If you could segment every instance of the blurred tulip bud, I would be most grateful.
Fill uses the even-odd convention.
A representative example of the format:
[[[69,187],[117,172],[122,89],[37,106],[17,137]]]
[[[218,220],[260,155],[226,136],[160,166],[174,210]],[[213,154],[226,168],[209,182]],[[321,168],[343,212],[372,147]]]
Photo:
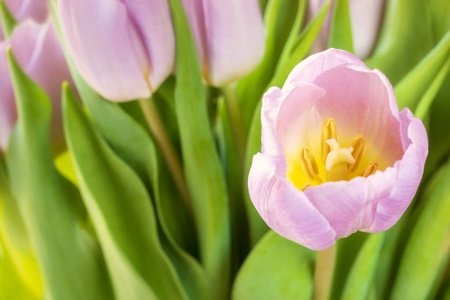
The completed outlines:
[[[149,97],[170,74],[173,70],[175,55],[175,45],[173,29],[170,11],[167,0],[117,0],[103,1],[81,0],[66,0],[58,2],[60,16],[63,32],[69,46],[71,55],[78,70],[89,85],[105,98],[115,101],[125,101]]]
[[[7,146],[10,135],[17,119],[17,115],[14,94],[9,72],[6,53],[6,49],[10,46],[14,56],[25,73],[32,79],[45,91],[52,101],[52,137],[54,145],[62,143],[63,139],[63,133],[61,115],[61,83],[66,80],[71,81],[70,73],[60,46],[56,32],[49,19],[45,23],[39,24],[31,20],[26,20],[18,25],[14,30],[9,40],[0,42],[0,149],[5,150]]]
[[[45,21],[48,15],[48,5],[46,0],[34,0],[30,1],[24,0],[3,0],[6,6],[14,18],[18,21],[22,21],[28,18],[30,18],[37,22],[41,22],[41,23]],[[0,41],[4,40],[5,38],[1,22],[0,23]]]
[[[371,53],[375,44],[381,24],[384,8],[385,0],[349,0],[350,14],[352,29],[354,52],[361,59],[367,58]],[[327,47],[332,15],[335,3],[335,0],[333,0],[329,12],[322,29],[313,47],[313,51],[317,52],[325,50]],[[319,11],[326,1],[327,0],[309,0],[309,14],[310,18],[314,17]]]
[[[247,74],[255,68],[262,58],[265,48],[265,32],[258,0],[182,0],[193,34],[200,60],[203,76],[208,83],[215,86],[222,86],[237,80]]]
[[[48,5],[46,0],[3,0],[11,13],[16,19],[16,20],[21,21],[30,18],[38,22],[44,22],[48,15]]]

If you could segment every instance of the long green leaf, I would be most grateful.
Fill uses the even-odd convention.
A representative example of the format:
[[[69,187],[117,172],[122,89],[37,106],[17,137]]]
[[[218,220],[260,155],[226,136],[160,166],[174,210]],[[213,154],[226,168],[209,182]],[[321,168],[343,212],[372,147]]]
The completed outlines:
[[[343,291],[342,300],[350,299],[367,299],[369,292],[375,273],[381,248],[383,243],[384,233],[380,233],[376,234],[371,234],[366,241],[358,254],[358,255],[350,272]]]
[[[331,1],[327,0],[319,12],[316,16],[308,25],[302,33],[298,39],[293,50],[292,51],[285,61],[281,61],[278,63],[275,75],[270,82],[268,86],[282,86],[287,77],[292,70],[307,54],[314,42],[318,34],[327,15],[330,5]]]
[[[424,299],[428,296],[439,273],[441,264],[449,254],[447,248],[447,252],[442,251],[445,244],[445,238],[450,229],[450,187],[448,183],[450,180],[450,164],[447,163],[445,172],[434,189],[430,193],[429,199],[424,204],[417,222],[414,227],[403,254],[400,266],[391,297],[391,299]]]
[[[328,47],[333,48],[337,48],[345,50],[349,52],[353,52],[353,43],[351,22],[350,15],[349,4],[349,0],[336,0],[335,5],[333,12],[333,16],[330,31],[329,39],[328,43]]]
[[[171,188],[171,179],[159,165],[158,155],[155,143],[150,137],[147,130],[136,120],[130,117],[118,104],[112,103],[102,98],[86,84],[77,71],[70,56],[67,46],[62,37],[62,43],[71,72],[79,93],[92,117],[92,122],[109,144],[118,156],[136,171],[146,185],[150,187],[154,198],[157,215],[162,230],[158,230],[162,245],[175,267],[182,284],[190,299],[203,299],[206,287],[206,278],[205,271],[195,259],[188,254],[184,250],[195,247],[190,246],[196,241],[191,220],[179,196]],[[141,115],[140,108],[136,109],[137,103],[126,104],[129,112],[133,111],[136,116]],[[56,15],[56,9],[53,2],[51,11],[55,26],[59,30],[58,19]],[[170,83],[166,86],[170,88]]]
[[[252,251],[243,265],[234,283],[232,297],[233,300],[240,300],[255,299],[262,300],[281,299],[285,300],[310,299],[312,295],[313,287],[313,280],[312,267],[314,263],[315,252],[286,239],[270,230]]]
[[[73,185],[60,175],[55,169],[50,150],[49,135],[51,111],[49,98],[42,90],[23,73],[9,49],[8,57],[18,110],[18,123],[11,139],[7,155],[8,166],[13,194],[17,201],[38,260],[39,267],[43,275],[46,295],[52,299],[109,299],[113,297],[108,277],[98,243],[85,228],[87,216],[78,192]]]
[[[163,251],[158,236],[155,217],[150,199],[144,186],[134,171],[115,155],[92,127],[70,89],[65,84],[64,99],[64,120],[65,130],[77,177],[85,204],[89,211],[102,248],[105,254],[106,261],[114,284],[113,286],[119,299],[187,299],[183,291],[176,275],[176,271]]]
[[[230,227],[228,199],[224,175],[215,145],[208,118],[205,91],[202,81],[198,59],[195,46],[181,2],[177,0],[170,0],[176,38],[177,76],[176,80],[175,101],[176,114],[180,132],[184,168],[195,216],[200,244],[200,256],[210,280],[211,294],[212,299],[223,299],[227,297],[229,282],[230,242]]]
[[[433,49],[427,56],[422,59],[420,63],[403,78],[395,87],[395,92],[399,108],[407,107],[414,110],[422,97],[426,92],[437,74],[438,74],[445,62],[450,56],[450,31],[446,36],[442,38],[441,42],[433,48]]]
[[[3,0],[1,0],[0,3],[0,20],[2,27],[3,33],[6,38],[10,37],[14,29],[17,24],[17,22],[14,17],[10,12],[8,8]]]
[[[11,299],[14,297],[19,297],[19,295],[15,295],[18,290],[24,292],[20,295],[21,299],[38,299],[43,297],[43,285],[41,275],[38,268],[35,254],[32,248],[26,228],[17,203],[12,194],[8,185],[7,175],[2,156],[0,154],[0,240],[2,247],[2,255],[0,271],[0,298],[5,299]]]
[[[429,9],[427,1],[419,0],[394,0],[390,1],[386,1],[385,13],[383,23],[373,56],[365,62],[371,68],[378,68],[387,76],[393,85],[397,84],[433,47],[435,42],[433,38],[432,27],[429,16]]]
[[[276,68],[278,62],[283,52],[291,52],[292,45],[292,41],[297,39],[299,34],[305,12],[306,0],[288,0],[282,1],[276,0],[272,0],[268,2],[265,12],[264,18],[266,30],[266,36],[265,53],[263,59],[255,70],[240,81],[238,85],[238,93],[245,125],[248,131],[253,114],[253,112],[265,89],[272,77]]]

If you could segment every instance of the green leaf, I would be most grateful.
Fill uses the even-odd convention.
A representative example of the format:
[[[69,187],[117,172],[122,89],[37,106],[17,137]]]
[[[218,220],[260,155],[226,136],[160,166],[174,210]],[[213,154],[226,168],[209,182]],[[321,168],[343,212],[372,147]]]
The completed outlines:
[[[85,204],[90,214],[110,271],[116,294],[119,299],[187,299],[176,275],[176,271],[163,251],[158,237],[156,221],[150,199],[144,186],[134,171],[114,154],[93,128],[83,112],[75,97],[66,84],[64,88],[64,119],[65,131],[75,170]]]
[[[247,130],[250,125],[255,107],[256,106],[272,77],[282,53],[288,52],[290,55],[292,48],[292,44],[298,37],[305,13],[306,0],[290,0],[284,1],[272,0],[268,2],[264,15],[265,27],[267,31],[264,57],[258,66],[252,73],[241,79],[238,85],[238,94],[241,104],[244,121]]]
[[[375,273],[382,244],[383,244],[384,233],[378,233],[376,234],[370,234],[363,246],[360,250],[346,281],[342,297],[341,299],[367,299],[369,292]]]
[[[86,84],[77,71],[70,56],[67,46],[62,37],[63,49],[78,91],[92,117],[92,122],[117,155],[136,171],[146,185],[151,188],[160,225],[159,235],[164,249],[175,267],[180,280],[190,299],[205,299],[206,277],[204,270],[196,260],[183,250],[196,247],[191,245],[196,241],[191,220],[184,205],[179,196],[172,188],[173,184],[166,170],[159,168],[159,158],[155,144],[148,132],[141,124],[145,122],[137,102],[131,102],[126,104],[127,112],[132,112],[139,120],[132,119],[118,104],[110,102],[102,98]],[[56,13],[55,2],[50,7],[55,26],[60,31]],[[170,93],[171,82],[166,82],[161,88]]]
[[[333,16],[331,24],[328,45],[329,48],[337,48],[345,50],[349,52],[354,52],[353,47],[353,43],[351,23],[349,5],[349,0],[336,0],[335,5],[333,12]]]
[[[433,49],[430,53],[421,60],[419,64],[404,77],[395,87],[395,93],[399,108],[400,109],[407,107],[414,110],[423,96],[429,88],[436,76],[440,71],[447,60],[450,56],[450,31]]]
[[[448,183],[450,180],[450,164],[447,162],[444,175],[439,177],[438,182],[433,188],[428,191],[430,197],[424,203],[417,221],[414,227],[403,254],[398,272],[392,292],[391,299],[425,299],[430,293],[434,283],[439,276],[440,268],[448,256],[448,248],[444,250],[446,236],[450,229],[450,187]]]
[[[18,110],[18,122],[12,136],[7,154],[7,161],[12,191],[20,209],[44,279],[45,291],[50,299],[113,299],[109,280],[101,253],[97,242],[85,228],[87,216],[78,192],[75,187],[56,171],[50,151],[50,138],[49,134],[51,111],[49,98],[42,90],[23,73],[9,49],[8,59]]]
[[[175,107],[180,134],[185,174],[194,210],[200,245],[200,256],[210,280],[211,295],[212,299],[223,299],[227,298],[229,282],[230,249],[230,226],[228,200],[224,174],[215,145],[209,122],[207,108],[207,101],[201,77],[200,68],[195,46],[181,2],[177,0],[170,0],[176,38],[176,48],[177,72],[175,95]]]
[[[450,69],[450,54],[449,56],[439,72],[434,79],[422,97],[419,103],[415,112],[415,116],[423,120],[427,114],[432,103],[435,99],[437,94],[445,79]]]
[[[4,1],[0,1],[0,20],[2,27],[3,32],[4,36],[8,39],[11,35],[14,29],[17,24],[17,22],[14,17],[10,12]]]
[[[428,1],[418,0],[396,0],[392,1],[386,1],[385,15],[381,30],[373,56],[365,62],[371,69],[376,68],[381,70],[389,79],[394,86],[433,48],[434,42],[429,13]]]
[[[275,75],[269,83],[268,87],[275,86],[281,87],[291,71],[308,53],[322,27],[322,25],[327,15],[330,5],[330,0],[328,0],[323,6],[319,12],[313,20],[309,23],[296,42],[294,47],[292,51],[288,57],[287,55],[285,60],[282,59],[278,64]]]
[[[232,298],[234,300],[259,299],[257,300],[272,299],[310,299],[313,291],[313,276],[312,272],[315,256],[315,252],[282,237],[270,230],[248,256],[237,276],[233,287]]]
[[[0,297],[3,299],[12,299],[20,295],[16,295],[17,291],[23,291],[19,299],[40,299],[43,295],[43,284],[36,260],[23,219],[20,213],[17,201],[14,198],[8,185],[8,180],[4,164],[2,155],[0,155],[0,239],[3,255],[2,255],[0,271]]]

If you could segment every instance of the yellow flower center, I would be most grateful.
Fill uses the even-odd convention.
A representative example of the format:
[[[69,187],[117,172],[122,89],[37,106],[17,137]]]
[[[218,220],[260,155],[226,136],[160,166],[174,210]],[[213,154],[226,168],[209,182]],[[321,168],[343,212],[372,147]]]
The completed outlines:
[[[335,121],[331,118],[324,120],[321,133],[321,153],[313,153],[310,147],[301,147],[299,155],[300,166],[296,166],[288,168],[287,177],[298,189],[305,190],[312,185],[317,185],[327,181],[334,181],[349,180],[357,176],[362,176],[367,177],[375,173],[378,167],[378,163],[370,161],[362,172],[359,168],[363,155],[366,142],[365,138],[361,135],[356,136],[349,147],[341,147],[338,141]],[[297,168],[301,167],[303,174]]]

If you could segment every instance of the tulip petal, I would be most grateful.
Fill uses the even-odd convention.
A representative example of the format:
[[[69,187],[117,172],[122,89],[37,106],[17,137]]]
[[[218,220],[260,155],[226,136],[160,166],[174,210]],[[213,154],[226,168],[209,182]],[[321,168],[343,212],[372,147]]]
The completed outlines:
[[[8,144],[9,138],[15,124],[17,120],[17,114],[11,80],[10,79],[9,71],[6,54],[6,43],[2,42],[0,44],[0,149],[5,150]]]
[[[405,153],[401,161],[396,162],[395,167],[398,171],[397,179],[395,186],[390,195],[381,201],[377,206],[375,218],[368,232],[378,232],[386,230],[393,226],[399,219],[409,205],[416,192],[422,176],[425,162],[428,152],[428,141],[425,128],[423,124],[419,119],[414,117],[412,113],[406,108],[399,113],[402,124],[401,135],[405,150]]]
[[[170,11],[169,5],[167,0],[124,0],[128,12],[140,31],[140,35],[144,42],[148,55],[150,66],[149,80],[152,91],[155,91],[173,70],[175,59],[175,40]]]
[[[277,87],[271,87],[265,94],[262,100],[261,117],[261,149],[262,153],[267,153],[272,156],[281,155],[283,154],[283,149],[276,128],[276,120],[280,106],[283,100],[284,96],[283,92]]]
[[[272,158],[266,155],[258,153],[254,157],[248,180],[250,196],[257,211],[268,225],[277,233],[291,240],[314,250],[322,250],[327,248],[335,243],[336,233],[325,218],[321,214],[310,202],[301,191],[295,188],[293,184],[285,179],[286,166],[282,164],[277,165]]]
[[[352,54],[343,50],[335,49],[333,48],[311,56],[299,63],[292,71],[289,75],[282,89],[288,88],[288,86],[294,85],[299,82],[308,82],[312,83],[320,74],[330,69],[340,66],[346,66],[350,65],[351,67],[362,71],[365,70],[369,72],[371,71],[362,61]]]
[[[71,54],[78,70],[85,80],[98,92],[106,98],[116,101],[123,101],[150,96],[150,90],[145,78],[148,73],[148,60],[142,41],[127,13],[126,6],[120,1],[92,0],[67,0],[58,2],[61,24],[70,49]]]
[[[264,54],[265,44],[265,36],[263,22],[258,1],[254,0],[217,0],[213,1],[197,0],[184,0],[183,2],[193,33],[200,56],[201,61],[207,61],[207,66],[203,65],[204,72],[209,82],[215,86],[222,86],[234,81],[250,72],[259,62]]]
[[[54,142],[63,141],[63,136],[61,110],[61,85],[63,81],[67,81],[71,82],[71,76],[67,65],[55,30],[50,20],[43,24],[38,24],[31,20],[28,20],[21,23],[15,30],[10,39],[11,48],[16,59],[24,72],[40,86],[45,91],[52,101],[52,132],[52,138]]]
[[[44,21],[48,15],[48,8],[46,0],[4,0],[5,3],[13,16],[18,20],[24,20],[27,18],[31,18],[38,22],[44,22]]]
[[[378,171],[377,173],[367,178],[361,177],[357,177],[349,181],[327,182],[317,186],[313,186],[305,190],[304,194],[328,221],[336,233],[336,239],[345,237],[363,228],[367,228],[372,224],[375,212],[378,202],[387,197],[393,189],[397,173],[394,168],[389,168],[382,172]]]
[[[352,26],[352,30],[354,49],[356,55],[362,59],[368,57],[372,51],[380,27],[382,15],[384,8],[384,0],[372,0],[368,1],[354,0],[350,0],[350,6],[349,4]]]

